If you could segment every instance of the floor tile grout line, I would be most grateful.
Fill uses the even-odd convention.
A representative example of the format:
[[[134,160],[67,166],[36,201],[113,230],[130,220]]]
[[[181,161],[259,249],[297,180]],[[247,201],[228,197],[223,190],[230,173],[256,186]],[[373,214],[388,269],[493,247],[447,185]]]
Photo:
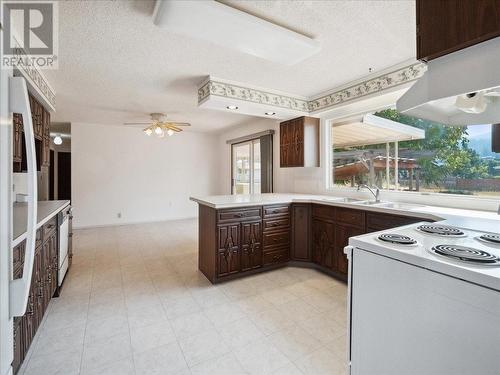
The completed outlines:
[[[132,361],[134,374],[137,374],[137,371],[135,363],[135,357],[132,342],[132,335],[129,317],[129,313],[127,308],[127,323],[129,335],[129,339],[131,355],[131,359]],[[122,268],[121,263],[120,266],[120,270],[121,288],[123,292],[123,288],[124,282]],[[120,250],[117,243],[118,252],[120,253]]]
[[[82,372],[83,363],[85,351],[85,345],[87,334],[87,330],[88,320],[90,305],[90,301],[92,293],[92,289],[94,277],[95,269],[96,250],[94,250],[93,253],[92,264],[91,281],[90,292],[88,298],[87,311],[85,324],[83,341],[82,346],[82,348],[80,358],[80,364],[78,374],[81,374]],[[76,250],[74,257],[77,253],[77,251]]]

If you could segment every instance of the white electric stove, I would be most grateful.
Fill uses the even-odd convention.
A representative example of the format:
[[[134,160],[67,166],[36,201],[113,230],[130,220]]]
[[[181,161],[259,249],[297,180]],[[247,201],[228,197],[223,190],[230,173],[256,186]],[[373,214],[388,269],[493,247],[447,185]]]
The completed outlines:
[[[350,375],[448,375],[468,374],[495,375],[500,374],[500,363],[494,359],[500,352],[500,235],[456,228],[435,223],[419,223],[387,231],[377,232],[351,238],[345,251],[349,259],[349,325],[348,350]]]

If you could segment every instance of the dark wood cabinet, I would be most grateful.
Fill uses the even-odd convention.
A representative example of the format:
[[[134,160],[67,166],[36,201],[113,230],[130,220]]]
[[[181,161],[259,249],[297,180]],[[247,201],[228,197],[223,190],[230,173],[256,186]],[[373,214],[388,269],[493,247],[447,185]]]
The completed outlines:
[[[365,233],[365,223],[366,213],[362,210],[339,207],[334,207],[326,205],[318,205],[314,204],[312,210],[313,262],[323,268],[330,271],[335,276],[343,280],[347,280],[347,259],[343,251],[344,247],[348,245],[348,241],[350,237]]]
[[[350,237],[357,236],[365,233],[365,230],[361,227],[350,226],[341,224],[337,224],[335,227],[335,236],[334,255],[333,255],[335,262],[334,268],[336,272],[346,278],[347,278],[348,266],[348,262],[347,257],[344,253],[344,249],[348,244]]]
[[[292,210],[291,253],[291,259],[295,261],[301,261],[310,262],[312,258],[311,253],[310,237],[311,227],[311,204],[292,204]]]
[[[366,215],[366,233],[384,230],[411,224],[428,220],[414,217],[412,217],[381,213],[367,212]]]
[[[240,223],[233,223],[220,226],[218,228],[218,242],[219,246],[218,251],[218,276],[221,277],[240,272]]]
[[[333,223],[316,218],[312,218],[312,246],[313,262],[329,270],[335,271],[334,247],[335,245],[335,228]]]
[[[215,283],[286,265],[292,260],[294,265],[302,265],[316,268],[342,280],[347,280],[348,262],[344,250],[351,237],[375,231],[388,229],[426,220],[414,217],[383,213],[367,210],[321,204],[294,203],[290,204],[269,205],[217,210],[203,205],[199,206],[199,268],[211,282]]]
[[[21,317],[14,318],[14,359],[12,364],[14,373],[16,373],[26,356],[35,335],[41,323],[49,303],[57,288],[58,282],[58,241],[57,220],[55,217],[37,230],[35,254],[30,290],[25,314]],[[13,275],[14,279],[22,277],[24,263],[25,245],[25,240],[13,248]]]
[[[496,0],[416,0],[417,50],[417,58],[424,61],[428,61],[487,40],[500,36],[500,1]]]
[[[282,168],[287,167],[319,167],[319,119],[305,116],[283,122],[280,125],[280,165]]]
[[[282,265],[287,262],[290,258],[290,205],[286,204],[287,205],[275,205],[263,206],[263,220],[264,224],[263,239],[263,266],[273,266]]]
[[[491,129],[492,135],[492,144],[491,146],[492,152],[499,153],[500,153],[500,124],[492,124],[492,131]]]
[[[29,99],[32,118],[35,143],[39,142],[40,146],[36,146],[37,157],[41,166],[50,166],[50,112],[44,108],[42,104],[33,96],[29,94]],[[24,128],[22,115],[14,112],[13,119],[13,172],[23,172],[25,167],[25,161],[26,155],[24,155]]]
[[[254,221],[252,222],[245,222],[241,224],[241,271],[246,271],[262,267],[262,221]]]
[[[23,125],[22,118],[20,114],[14,114],[13,117],[13,163],[21,163],[22,159],[23,132]]]

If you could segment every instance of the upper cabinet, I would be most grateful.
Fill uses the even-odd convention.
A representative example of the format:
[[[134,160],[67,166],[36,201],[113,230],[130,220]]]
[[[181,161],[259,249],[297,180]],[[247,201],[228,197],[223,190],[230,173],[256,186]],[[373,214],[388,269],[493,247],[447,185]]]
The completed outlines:
[[[417,31],[417,58],[424,61],[428,61],[487,40],[500,36],[500,0],[416,0]]]
[[[40,170],[40,166],[48,167],[50,164],[50,113],[34,96],[29,95],[30,108],[31,110],[37,162],[37,169]],[[23,172],[27,170],[24,140],[24,130],[23,119],[21,114],[14,113],[13,118],[13,172]]]
[[[298,118],[286,121],[280,124],[280,167],[320,167],[319,154],[319,119],[310,117],[303,116]]]

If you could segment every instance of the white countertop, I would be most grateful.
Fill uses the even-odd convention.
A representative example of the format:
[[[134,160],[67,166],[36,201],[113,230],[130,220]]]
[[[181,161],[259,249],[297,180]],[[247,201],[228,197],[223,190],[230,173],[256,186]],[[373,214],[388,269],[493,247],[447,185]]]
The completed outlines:
[[[403,208],[392,208],[341,202],[334,200],[342,197],[335,196],[302,194],[255,194],[253,195],[224,195],[200,197],[190,197],[190,200],[216,209],[246,207],[250,206],[263,205],[295,203],[315,203],[378,212],[415,217],[430,220],[438,221],[445,224],[467,229],[496,233],[500,233],[500,216],[495,212],[470,210],[413,204],[409,204]]]
[[[27,222],[27,203],[16,203],[13,204],[13,246],[15,246],[21,242],[26,238]],[[37,229],[70,204],[70,200],[54,200],[50,201],[39,201],[37,205]]]

